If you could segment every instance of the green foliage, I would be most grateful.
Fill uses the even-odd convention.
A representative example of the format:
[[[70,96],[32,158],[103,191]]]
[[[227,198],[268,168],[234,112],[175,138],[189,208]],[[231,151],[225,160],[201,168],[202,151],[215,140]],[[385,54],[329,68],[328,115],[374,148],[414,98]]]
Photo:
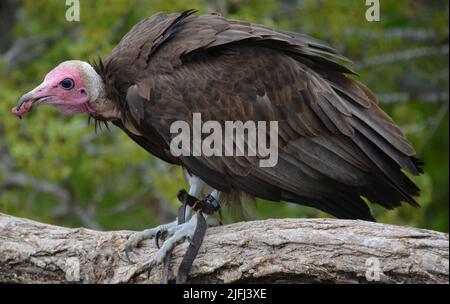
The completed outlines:
[[[174,217],[178,204],[175,195],[179,189],[186,187],[180,168],[172,168],[149,155],[116,129],[95,133],[92,126],[88,126],[86,117],[63,117],[52,109],[43,107],[20,121],[10,115],[10,109],[21,95],[37,85],[49,70],[62,61],[70,59],[91,60],[106,56],[132,26],[141,19],[160,11],[179,11],[189,8],[196,8],[202,13],[218,10],[231,18],[260,23],[280,29],[302,32],[328,41],[353,61],[360,79],[379,95],[407,92],[408,101],[381,105],[407,133],[426,165],[424,175],[413,178],[424,191],[418,200],[423,208],[415,209],[408,206],[392,211],[372,206],[377,218],[382,222],[448,231],[448,51],[437,52],[448,40],[448,1],[381,1],[381,22],[369,22],[365,21],[366,1],[262,0],[190,0],[139,0],[121,1],[115,0],[81,1],[81,21],[69,23],[65,19],[65,1],[56,0],[46,1],[23,0],[19,9],[19,18],[12,31],[13,43],[23,40],[37,39],[35,43],[23,47],[20,58],[31,58],[22,63],[16,58],[6,60],[4,56],[0,58],[0,130],[5,129],[0,135],[13,161],[0,159],[0,211],[43,221],[70,226],[88,226],[106,229],[140,229],[166,221]],[[248,218],[327,216],[317,210],[284,203],[258,202],[256,206],[249,204],[243,209]],[[430,103],[425,100],[432,92],[447,92],[447,99],[442,103]],[[25,184],[20,186],[7,184],[13,174],[23,174],[27,176]],[[225,214],[225,221],[243,219],[240,215],[227,210]],[[54,185],[59,191],[44,190],[35,185],[44,182]],[[410,57],[408,51],[418,49],[431,54]],[[60,189],[70,197],[68,204],[61,204]]]

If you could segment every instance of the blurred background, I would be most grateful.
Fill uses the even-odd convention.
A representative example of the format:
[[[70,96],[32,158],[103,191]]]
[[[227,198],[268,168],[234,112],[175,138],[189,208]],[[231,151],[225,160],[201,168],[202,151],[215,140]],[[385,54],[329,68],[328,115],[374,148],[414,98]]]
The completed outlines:
[[[0,212],[70,227],[81,226],[98,229],[142,229],[173,220],[179,203],[176,199],[177,190],[187,187],[180,168],[170,166],[149,155],[118,129],[104,130],[95,133],[92,125],[88,126],[87,117],[64,117],[49,107],[42,107],[21,121],[9,114],[20,96],[40,83],[47,72],[62,61],[72,59],[91,60],[106,56],[132,26],[141,19],[160,11],[175,12],[196,7],[201,13],[218,12],[229,18],[265,24],[274,28],[300,32],[322,39],[332,44],[343,54],[354,61],[350,66],[360,74],[359,79],[371,88],[379,98],[382,108],[392,116],[412,142],[425,165],[425,175],[413,178],[423,191],[418,201],[423,208],[415,209],[407,205],[394,211],[387,211],[371,205],[379,222],[419,227],[448,232],[449,208],[449,147],[448,116],[449,54],[448,1],[417,0],[413,1],[381,0],[380,22],[369,22],[364,18],[367,8],[365,1],[285,0],[193,0],[189,1],[179,0],[80,1],[80,22],[68,22],[65,17],[68,8],[62,0],[43,1],[29,0],[0,0]],[[313,209],[292,204],[259,201],[245,206],[242,213],[224,209],[224,222],[283,217],[326,217],[326,215]]]

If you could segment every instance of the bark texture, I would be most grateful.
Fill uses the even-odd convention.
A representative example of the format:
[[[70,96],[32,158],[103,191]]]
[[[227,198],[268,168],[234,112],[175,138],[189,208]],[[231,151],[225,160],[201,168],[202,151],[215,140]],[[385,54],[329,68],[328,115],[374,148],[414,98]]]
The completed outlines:
[[[208,229],[204,242],[194,263],[189,278],[188,283],[323,283],[449,283],[449,243],[448,234],[426,230],[359,221],[328,219],[283,219],[243,222]],[[37,283],[157,283],[161,282],[162,266],[157,267],[148,280],[145,270],[157,250],[153,240],[144,241],[131,256],[137,264],[130,264],[124,259],[123,248],[130,231],[116,231],[102,232],[82,228],[74,229],[48,225],[0,213],[0,282]],[[170,271],[172,281],[187,245],[183,243],[174,250]]]

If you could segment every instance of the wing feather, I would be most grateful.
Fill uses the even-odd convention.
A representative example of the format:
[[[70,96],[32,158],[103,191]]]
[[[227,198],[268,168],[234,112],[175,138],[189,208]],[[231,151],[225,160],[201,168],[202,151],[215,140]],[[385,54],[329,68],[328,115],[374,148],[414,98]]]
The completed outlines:
[[[239,190],[270,200],[285,200],[318,208],[338,217],[374,220],[361,195],[388,208],[397,207],[402,200],[416,206],[413,196],[420,191],[400,170],[405,169],[414,174],[420,173],[419,163],[412,156],[416,153],[400,130],[378,106],[374,95],[363,85],[344,75],[353,72],[338,62],[345,59],[326,43],[304,35],[273,30],[267,27],[228,19],[215,15],[193,16],[191,12],[186,14],[159,15],[136,27],[135,33],[129,34],[113,53],[116,57],[109,60],[109,71],[120,70],[116,62],[131,65],[122,74],[129,79],[114,82],[119,93],[123,91],[125,102],[117,100],[121,108],[132,118],[147,144],[153,141],[154,134],[147,130],[152,129],[165,143],[166,149],[174,135],[169,132],[170,124],[176,120],[183,120],[192,126],[192,113],[199,112],[204,120],[217,120],[223,125],[225,121],[279,121],[279,163],[273,168],[258,167],[258,157],[181,157],[177,160],[190,171],[215,188],[225,192]],[[121,60],[123,53],[130,54],[126,47],[137,41],[141,48],[129,58]]]

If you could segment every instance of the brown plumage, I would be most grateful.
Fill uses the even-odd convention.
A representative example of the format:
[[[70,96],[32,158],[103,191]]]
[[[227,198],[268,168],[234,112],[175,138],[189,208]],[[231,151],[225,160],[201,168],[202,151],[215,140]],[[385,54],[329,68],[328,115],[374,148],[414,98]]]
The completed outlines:
[[[337,62],[343,59],[335,50],[325,43],[304,35],[273,30],[264,26],[229,20],[217,15],[193,16],[194,10],[189,10],[179,14],[158,14],[140,22],[126,34],[107,59],[96,64],[95,69],[103,79],[106,97],[120,114],[120,119],[105,118],[94,114],[97,119],[111,120],[147,151],[168,162],[183,166],[215,189],[225,192],[242,191],[257,197],[274,201],[283,200],[317,208],[340,218],[374,220],[362,196],[389,209],[397,207],[404,201],[414,206],[418,206],[412,196],[419,194],[419,189],[401,170],[417,175],[421,172],[420,163],[414,156],[415,152],[397,126],[378,106],[375,96],[362,84],[345,75],[354,73]],[[192,112],[201,112],[203,120],[279,121],[279,162],[274,168],[258,167],[255,157],[173,157],[169,150],[171,135],[169,129],[173,121],[182,120],[192,123]]]

